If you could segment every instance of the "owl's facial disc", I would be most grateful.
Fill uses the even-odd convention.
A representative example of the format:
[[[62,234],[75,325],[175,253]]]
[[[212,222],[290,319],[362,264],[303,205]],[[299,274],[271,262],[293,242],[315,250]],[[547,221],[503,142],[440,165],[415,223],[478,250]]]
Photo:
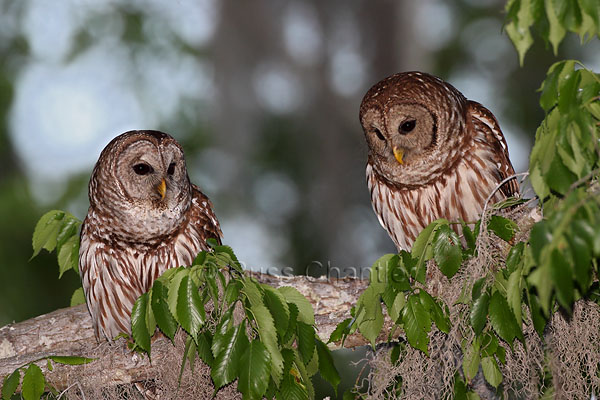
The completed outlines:
[[[390,134],[391,150],[388,158],[393,158],[398,163],[402,165],[409,164],[418,160],[431,146],[435,144],[436,136],[436,128],[435,119],[428,109],[418,104],[400,104],[392,106],[386,117],[386,129]]]
[[[118,159],[116,167],[120,188],[131,201],[140,204],[147,204],[151,207],[166,208],[172,209],[178,205],[181,200],[180,196],[189,185],[182,152],[177,146],[169,145],[158,147],[149,141],[141,140],[133,143],[124,149]]]
[[[152,174],[156,171],[148,164],[144,162],[140,162],[142,163],[136,164],[132,167],[134,172],[138,175],[143,175]],[[156,187],[156,192],[160,195],[161,201],[165,198],[167,188],[166,183],[163,177],[160,182]]]

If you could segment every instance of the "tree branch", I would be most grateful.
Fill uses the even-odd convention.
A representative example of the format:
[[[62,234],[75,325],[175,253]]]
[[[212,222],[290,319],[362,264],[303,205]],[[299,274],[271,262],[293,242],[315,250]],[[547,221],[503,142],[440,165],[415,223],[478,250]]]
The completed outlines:
[[[42,360],[36,363],[42,368],[48,382],[58,390],[63,390],[76,381],[88,379],[96,386],[108,386],[152,379],[160,374],[159,368],[165,368],[163,361],[172,356],[174,351],[173,344],[161,335],[156,335],[152,347],[152,360],[143,355],[126,350],[123,339],[115,345],[110,345],[106,342],[98,343],[95,339],[90,316],[85,305],[65,308],[18,323],[10,324],[0,328],[0,382],[17,368],[52,355],[81,356],[99,359],[88,364],[75,366],[55,364],[52,371],[48,371],[47,362]],[[311,303],[315,312],[316,327],[320,338],[326,343],[337,324],[350,316],[350,309],[356,302],[360,294],[369,283],[364,280],[348,278],[339,279],[313,278],[301,276],[284,277],[248,272],[252,276],[261,282],[275,287],[292,286],[301,292]],[[357,333],[346,339],[344,346],[349,348],[363,345],[367,342]],[[180,367],[171,365],[170,369]]]

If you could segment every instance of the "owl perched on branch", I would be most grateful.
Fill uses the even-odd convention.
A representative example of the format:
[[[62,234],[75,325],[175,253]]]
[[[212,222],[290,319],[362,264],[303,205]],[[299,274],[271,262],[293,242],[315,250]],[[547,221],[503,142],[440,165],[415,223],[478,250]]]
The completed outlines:
[[[121,332],[130,333],[130,315],[136,299],[151,288],[154,280],[169,268],[190,264],[200,250],[207,250],[206,239],[213,238],[220,242],[221,231],[209,200],[195,185],[191,184],[187,173],[183,150],[176,140],[167,134],[156,131],[130,131],[115,138],[104,148],[94,169],[89,184],[89,195],[90,207],[82,226],[79,265],[83,287],[97,338],[105,337],[110,341]]]
[[[407,72],[393,75],[374,85],[364,96],[360,109],[360,119],[369,149],[366,173],[372,204],[381,224],[387,231],[399,250],[409,250],[417,236],[428,224],[437,219],[472,222],[478,220],[487,198],[501,181],[514,174],[505,140],[496,119],[491,112],[479,103],[468,100],[454,87],[431,75],[419,72]],[[494,203],[519,193],[517,179],[511,179],[496,192],[490,201]]]

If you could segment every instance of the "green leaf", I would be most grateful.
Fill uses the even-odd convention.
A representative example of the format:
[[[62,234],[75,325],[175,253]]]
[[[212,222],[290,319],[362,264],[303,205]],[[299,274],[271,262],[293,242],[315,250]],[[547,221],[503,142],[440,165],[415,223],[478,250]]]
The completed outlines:
[[[480,358],[479,343],[475,340],[467,349],[464,355],[463,362],[463,371],[468,384],[472,381],[476,375],[479,369],[480,362]]]
[[[423,265],[419,266],[419,260],[413,257],[412,254],[402,249],[398,254],[400,258],[399,267],[401,267],[406,273],[419,282],[424,282],[425,278],[426,268],[422,268]],[[410,281],[408,286],[409,287],[405,289],[398,287],[399,290],[410,290]]]
[[[518,337],[523,343],[524,340],[520,325],[518,326],[514,315],[510,309],[506,300],[497,290],[491,297],[489,308],[489,317],[491,325],[498,335],[511,346],[515,337]]]
[[[411,253],[413,258],[417,259],[417,263],[415,267],[416,274],[413,277],[419,282],[424,284],[425,270],[425,262],[433,257],[432,243],[433,243],[436,231],[441,226],[448,225],[448,221],[445,219],[439,219],[429,224],[417,237],[412,247]]]
[[[535,192],[541,200],[545,198],[549,195],[550,190],[543,178],[539,165],[535,164],[533,158],[533,150],[532,152],[530,164],[530,180]]]
[[[403,347],[400,343],[396,342],[392,343],[393,347],[390,353],[390,360],[392,364],[392,365],[396,365],[400,357]]]
[[[580,220],[573,224],[573,234],[566,237],[571,251],[576,281],[584,294],[588,289],[591,283],[592,269],[591,261],[592,257],[593,236],[589,238],[591,240],[587,241],[585,236],[588,232],[587,227],[592,229],[588,222]],[[585,228],[585,233],[580,230]]]
[[[40,368],[36,365],[31,363],[27,369],[24,375],[22,385],[22,395],[25,400],[38,400],[44,392],[45,386],[45,378]]]
[[[509,2],[507,4],[507,11],[509,11],[507,18],[511,21],[505,26],[506,31],[518,52],[520,65],[523,66],[524,58],[526,53],[533,43],[533,39],[530,32],[530,27],[534,22],[533,16],[531,12],[531,0],[519,0],[521,1]]]
[[[72,307],[81,304],[85,304],[86,302],[84,292],[82,287],[78,287],[73,293],[71,297],[70,306]]]
[[[476,392],[470,391],[468,392],[467,393],[467,400],[481,400],[481,398]]]
[[[552,252],[550,259],[550,271],[556,292],[558,302],[570,312],[574,297],[574,287],[572,273],[570,265],[569,265],[561,252],[555,249]]]
[[[218,256],[223,254],[227,255],[227,265],[232,268],[236,270],[238,273],[243,274],[243,269],[241,266],[237,257],[234,253],[231,247],[226,245],[217,245],[213,247]]]
[[[339,384],[341,380],[340,376],[334,364],[333,359],[329,350],[325,344],[321,340],[317,340],[316,345],[318,354],[319,364],[319,371],[322,377],[328,382],[332,385],[337,397],[337,389]]]
[[[290,317],[288,326],[285,334],[281,342],[283,346],[291,345],[296,336],[298,317],[299,313],[298,308],[295,304],[291,303],[287,303],[290,313]]]
[[[225,333],[233,326],[233,315],[234,307],[230,307],[227,311],[223,313],[216,327],[212,341],[211,339],[212,353],[216,356],[220,351],[221,346],[220,344],[220,340]]]
[[[283,286],[276,289],[283,295],[287,302],[294,303],[298,307],[299,313],[298,320],[307,324],[311,325],[315,325],[314,315],[314,311],[310,303],[298,290],[293,287],[289,286]]]
[[[514,236],[518,229],[515,222],[509,219],[496,215],[492,215],[488,224],[488,229],[494,232],[497,236],[506,241],[510,241]]]
[[[454,379],[454,394],[453,399],[456,400],[467,400],[467,389],[466,385],[462,379],[461,378],[459,373],[456,373]]]
[[[33,251],[32,259],[40,252],[42,248],[51,251],[56,247],[57,239],[59,233],[62,226],[62,221],[65,215],[65,211],[55,210],[51,210],[43,215],[37,223],[34,232],[32,242]]]
[[[463,235],[467,245],[467,249],[474,250],[476,245],[476,237],[475,235],[467,223],[461,220],[461,224]]]
[[[248,348],[242,356],[239,363],[240,365],[239,369],[240,373],[237,388],[243,395],[243,399],[261,399],[267,389],[270,376],[270,354],[266,347],[259,340],[255,340],[250,343]]]
[[[547,176],[552,178],[547,181],[549,187],[553,190],[561,194],[565,194],[569,189],[571,184],[576,181],[576,176],[562,163],[558,157],[555,157],[552,161]]]
[[[358,303],[362,305],[362,312],[357,317],[358,328],[363,336],[370,342],[373,347],[375,346],[375,342],[383,326],[383,315],[381,305],[380,296],[370,285],[359,298]]]
[[[450,278],[457,272],[461,265],[462,261],[462,254],[459,237],[448,225],[441,225],[435,234],[433,241],[433,255],[435,260],[443,274]]]
[[[184,277],[189,275],[190,269],[182,267],[177,267],[179,268],[169,269],[162,275],[157,279],[162,283],[167,286],[168,290],[168,305],[172,315],[177,319],[177,307],[180,285],[181,287],[181,282]],[[163,277],[167,274],[169,275],[169,279]]]
[[[534,327],[540,338],[543,338],[545,326],[547,321],[545,319],[540,306],[535,295],[531,294],[529,288],[526,292],[528,297],[528,303]]]
[[[558,19],[556,10],[555,9],[553,0],[545,0],[545,4],[546,14],[548,19],[549,25],[549,40],[553,47],[553,51],[555,55],[557,54],[559,45],[562,41],[566,34],[566,30]]]
[[[473,301],[477,300],[481,294],[482,290],[483,287],[486,282],[486,277],[482,277],[477,280],[473,285],[471,292],[472,300]]]
[[[394,254],[386,254],[375,261],[371,268],[370,273],[370,278],[369,285],[372,286],[377,293],[383,293],[387,285],[388,278],[391,271],[398,265],[399,259],[398,255]]]
[[[77,271],[78,270],[79,254],[79,236],[71,236],[60,248],[58,254],[59,274],[59,278],[62,278],[63,273],[70,269]]]
[[[581,76],[578,71],[574,71],[574,63],[567,62],[559,79],[559,87],[558,106],[561,114],[568,114],[572,108],[577,107],[578,103],[576,98],[579,87]]]
[[[512,246],[506,259],[506,266],[509,273],[511,273],[517,269],[522,263],[523,259],[523,255],[525,243],[524,242],[520,242]]]
[[[151,307],[155,318],[159,328],[167,337],[173,340],[178,324],[171,312],[168,305],[168,290],[166,286],[162,284],[160,280],[155,280],[152,288]]]
[[[342,400],[354,400],[356,399],[354,391],[354,389],[352,388],[345,390],[344,392]]]
[[[182,278],[178,291],[176,319],[185,330],[194,338],[196,338],[205,320],[205,314],[204,305],[200,297],[198,288],[188,274]]]
[[[422,305],[429,313],[431,318],[435,323],[439,330],[445,333],[449,333],[450,327],[450,321],[448,317],[444,313],[442,309],[439,304],[435,301],[431,295],[424,290],[420,290],[418,295]]]
[[[471,310],[470,319],[473,329],[476,334],[480,334],[485,326],[487,320],[489,301],[489,295],[487,292],[483,292],[474,302]]]
[[[547,222],[542,220],[533,226],[530,235],[530,244],[535,262],[539,265],[540,264],[542,251],[546,245],[550,243],[552,239],[552,235],[548,226]]]
[[[485,378],[487,382],[495,388],[499,386],[503,379],[501,371],[500,371],[496,361],[492,356],[488,356],[481,359],[481,365],[483,372]]]
[[[278,393],[276,398],[279,400],[305,400],[309,398],[308,394],[305,387],[304,387],[298,382],[296,377],[290,373],[286,373],[284,376],[280,386],[280,389]]]
[[[520,326],[522,325],[522,312],[521,308],[522,300],[522,268],[517,268],[510,276],[508,280],[507,289],[507,300],[508,304],[516,319],[517,324]]]
[[[208,332],[203,332],[199,334],[197,342],[197,351],[198,355],[208,366],[212,368],[214,364],[214,357],[211,349],[212,345],[212,340],[213,336]]]
[[[298,349],[304,363],[304,364],[308,364],[314,352],[315,344],[315,330],[313,326],[306,324],[302,322],[298,322],[297,327],[297,337]]]
[[[285,373],[289,372],[293,368],[293,364],[296,357],[296,354],[292,348],[283,348],[281,351],[284,361],[284,365],[283,369]]]
[[[61,222],[61,226],[59,232],[57,236],[56,248],[59,249],[63,246],[65,242],[74,236],[78,237],[78,228],[81,223],[77,218],[66,212]]]
[[[274,318],[275,326],[280,337],[285,335],[288,325],[290,317],[290,312],[285,298],[279,291],[269,286],[263,286],[264,290],[264,298],[265,304]]]
[[[179,384],[182,378],[185,367],[187,360],[192,373],[194,372],[194,367],[196,356],[196,345],[195,341],[190,335],[186,336],[186,340],[181,364],[178,379]]]
[[[189,268],[181,267],[177,267],[175,268],[171,268],[164,271],[159,277],[154,280],[156,281],[154,282],[159,281],[168,288],[170,286],[172,277],[179,273],[181,270],[185,270],[188,274],[190,270]],[[174,308],[175,310],[175,306],[174,304]]]
[[[204,276],[209,275],[204,281],[205,285],[205,292],[207,292],[214,304],[220,304],[220,296],[219,289],[217,285],[217,280],[213,278],[215,278],[214,274],[204,274],[206,275]]]
[[[394,323],[398,323],[401,316],[402,310],[405,306],[406,303],[404,291],[396,295],[392,303],[387,307],[388,313],[390,317]]]
[[[430,315],[420,302],[418,295],[411,295],[408,299],[407,305],[404,307],[403,312],[402,319],[408,342],[414,348],[423,351],[423,353],[428,354],[428,348],[429,339],[427,334],[431,328],[431,322]]]
[[[238,376],[238,364],[244,352],[248,350],[249,343],[245,330],[245,320],[240,325],[230,328],[223,337],[219,351],[215,358],[211,372],[211,376],[217,389],[233,381]]]
[[[239,295],[239,293],[242,287],[242,283],[237,280],[233,280],[228,283],[228,284],[226,288],[224,298],[227,304],[230,304],[238,299]]]
[[[532,271],[527,278],[528,283],[536,288],[540,306],[546,316],[550,315],[550,303],[553,285],[551,277],[550,266],[549,264],[544,264]]]
[[[318,352],[316,346],[315,347],[309,363],[307,363],[305,367],[307,376],[310,377],[314,376],[319,371],[318,356]]]
[[[293,368],[289,371],[294,374],[299,381],[304,387],[308,395],[308,399],[315,399],[315,392],[310,377],[307,373],[305,364],[301,360],[299,355],[297,349],[292,349],[294,355]]]
[[[49,356],[48,358],[55,362],[66,365],[82,365],[90,363],[97,360],[97,358],[90,358],[78,356]]]
[[[546,78],[542,84],[541,89],[542,93],[540,97],[540,104],[546,113],[557,103],[558,97],[558,78],[563,67],[563,63],[554,63],[549,69]]]
[[[591,18],[595,25],[597,30],[600,29],[600,8],[595,0],[579,0],[579,4],[581,7],[582,11],[586,14]]]
[[[12,374],[5,376],[1,392],[3,400],[10,400],[17,388],[19,384],[20,380],[20,369],[18,367]]]
[[[504,347],[499,345],[498,345],[495,353],[498,360],[504,364],[506,364],[506,351]]]
[[[343,335],[348,333],[348,328],[350,324],[353,320],[352,318],[347,318],[336,326],[335,330],[331,333],[328,343],[333,343],[338,341],[341,340]]]
[[[245,293],[250,304],[250,310],[256,322],[260,339],[270,353],[271,359],[271,376],[277,386],[281,380],[283,371],[283,356],[278,344],[276,330],[272,317],[268,309],[264,305],[257,283],[249,279],[244,282],[243,294]],[[292,288],[281,291],[289,302],[292,297],[299,303],[292,301],[303,313],[298,303],[305,307],[300,300],[299,302],[297,296],[298,294],[304,301],[308,301],[296,290]],[[312,316],[314,321],[314,314],[312,314],[312,306],[309,304]],[[300,319],[302,314],[299,314]]]
[[[479,335],[480,349],[480,355],[484,357],[491,356],[497,352],[499,341],[496,335],[491,332],[487,332],[480,336]]]
[[[388,270],[387,283],[385,290],[391,289],[396,292],[410,290],[410,281],[409,277],[410,273],[409,268],[412,261],[411,254],[405,251],[401,253],[401,257],[396,256],[395,263],[391,264]]]
[[[133,307],[131,315],[131,321],[132,335],[137,345],[149,355],[151,350],[151,345],[150,341],[151,335],[148,330],[146,319],[148,304],[148,293],[143,293],[136,301]]]

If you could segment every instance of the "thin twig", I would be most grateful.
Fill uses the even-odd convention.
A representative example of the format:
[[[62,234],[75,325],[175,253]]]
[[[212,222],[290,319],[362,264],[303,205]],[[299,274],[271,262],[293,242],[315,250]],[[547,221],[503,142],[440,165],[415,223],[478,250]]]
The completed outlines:
[[[517,173],[508,177],[503,180],[495,187],[487,198],[484,204],[484,207],[482,211],[481,218],[483,219],[487,210],[488,205],[490,201],[498,190],[506,183],[513,179],[515,179],[518,177],[527,177],[529,174],[529,172],[525,172],[521,173]]]
[[[481,233],[486,230],[486,215],[488,208],[489,203],[497,191],[506,183],[513,179],[515,179],[518,177],[524,177],[522,181],[529,175],[529,172],[524,172],[522,173],[517,173],[510,176],[504,179],[494,188],[485,201],[483,209],[481,215],[480,236],[477,238],[476,251],[478,251],[480,242],[479,237],[481,237]]]
[[[82,396],[83,400],[85,400],[85,395],[79,383],[80,382],[75,382],[62,391],[57,398],[57,400],[60,400],[65,393],[69,391],[72,387],[77,386]]]
[[[565,195],[565,197],[567,196],[575,189],[581,184],[589,180],[597,174],[600,173],[600,168],[599,168],[592,170],[590,173],[576,181],[572,184],[570,185],[569,189]]]

